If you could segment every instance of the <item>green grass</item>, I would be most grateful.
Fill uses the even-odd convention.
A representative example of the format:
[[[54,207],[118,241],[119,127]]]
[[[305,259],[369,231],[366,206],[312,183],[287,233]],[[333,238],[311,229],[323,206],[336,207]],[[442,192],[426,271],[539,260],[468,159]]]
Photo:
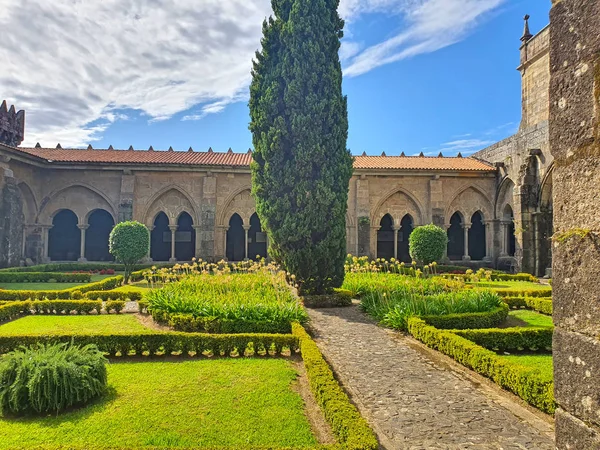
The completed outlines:
[[[517,354],[513,355],[502,355],[501,357],[506,359],[514,363],[532,368],[537,369],[546,377],[553,378],[553,364],[552,355],[548,354]]]
[[[550,286],[538,283],[529,282],[525,281],[482,281],[477,283],[468,283],[473,285],[476,287],[491,289],[498,289],[519,291],[530,290],[550,290]]]
[[[532,311],[528,310],[514,310],[509,312],[509,316],[507,320],[510,323],[509,326],[514,327],[516,326],[521,327],[553,327],[552,317]]]
[[[291,387],[297,375],[290,362],[283,359],[247,359],[242,358],[175,362],[145,362],[109,364],[108,378],[111,392],[108,397],[82,409],[56,416],[21,419],[0,419],[0,449],[19,449],[45,445],[50,449],[65,448],[94,449],[111,446],[122,448],[150,446],[189,447],[228,446],[234,448],[246,445],[261,446],[314,446],[316,442],[305,414],[302,398]]]
[[[11,336],[27,334],[41,334],[48,335],[70,333],[94,333],[99,334],[110,333],[114,334],[125,333],[137,333],[152,332],[153,330],[143,326],[133,315],[65,316],[55,316],[37,315],[35,316],[28,316],[0,325],[0,336]]]
[[[42,291],[51,290],[63,290],[78,286],[83,286],[90,283],[55,283],[45,282],[37,283],[30,282],[26,283],[0,283],[0,289],[13,290],[28,290],[34,291],[44,290]],[[119,274],[109,275],[103,275],[95,274],[91,276],[91,282],[97,282],[107,278],[115,276]]]

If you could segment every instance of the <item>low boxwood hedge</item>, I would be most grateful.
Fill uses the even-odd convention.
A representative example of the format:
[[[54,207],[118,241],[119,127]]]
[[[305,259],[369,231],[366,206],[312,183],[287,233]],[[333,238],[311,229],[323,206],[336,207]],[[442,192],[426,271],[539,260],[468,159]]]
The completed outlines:
[[[143,290],[135,290],[119,291],[112,290],[108,291],[90,291],[85,293],[84,296],[85,298],[94,300],[99,299],[103,301],[117,300],[126,301],[138,301],[142,299],[143,294]]]
[[[474,371],[491,379],[500,386],[514,393],[530,404],[547,413],[553,414],[556,406],[553,391],[554,385],[553,380],[542,375],[538,370],[516,364],[477,344],[451,331],[438,329],[428,324],[422,319],[414,317],[409,319],[408,326],[409,333],[424,344],[449,356]]]
[[[12,267],[0,269],[0,272],[58,272],[81,271],[98,271],[111,269],[120,272],[124,271],[124,264],[106,263],[81,263],[73,262],[71,263],[53,263],[24,267]],[[138,264],[134,266],[134,270],[142,270],[147,269],[153,266],[162,267],[172,267],[174,264]]]
[[[174,355],[186,355],[194,354],[198,356],[207,352],[215,356],[225,356],[244,355],[249,351],[254,353],[263,352],[268,350],[271,354],[280,355],[284,349],[290,349],[293,354],[298,348],[298,338],[292,335],[264,334],[250,334],[214,335],[199,333],[160,332],[133,334],[93,334],[73,333],[61,335],[38,335],[0,336],[0,354],[7,353],[21,346],[27,346],[39,343],[48,344],[67,342],[72,342],[76,345],[95,344],[100,351],[111,356]]]
[[[221,333],[260,333],[289,334],[291,331],[291,325],[288,319],[264,321],[254,321],[242,318],[238,320],[213,317],[195,317],[190,314],[166,314],[158,312],[152,312],[155,322],[167,324],[177,331],[188,332]]]
[[[60,283],[64,282],[71,283],[89,283],[91,280],[91,274],[79,273],[41,272],[27,272],[21,273],[17,272],[13,273],[9,272],[0,272],[0,283],[17,283],[40,282],[55,282]]]
[[[466,313],[433,316],[422,316],[421,318],[427,323],[439,329],[467,329],[490,328],[496,327],[506,320],[509,310],[508,305],[503,305],[488,312]]]
[[[353,293],[346,289],[335,289],[332,294],[318,295],[311,295],[303,296],[302,300],[305,307],[316,308],[325,308],[349,306],[352,304]]]
[[[487,349],[497,351],[521,351],[526,350],[535,351],[542,350],[551,351],[552,347],[553,328],[533,328],[514,327],[516,328],[497,329],[499,328],[485,329],[451,330],[454,333],[467,339]]]
[[[60,299],[65,300],[73,298],[81,298],[84,293],[91,291],[105,291],[114,289],[123,283],[123,276],[119,275],[114,277],[110,277],[100,281],[67,289],[61,290],[0,290],[0,300],[35,300],[50,299],[48,300]]]
[[[500,289],[496,289],[492,288],[492,290],[502,297],[535,297],[548,298],[552,296],[552,288],[544,289],[530,289],[522,290]]]
[[[538,298],[532,297],[503,297],[502,299],[510,308],[515,309],[524,308],[531,309],[546,315],[552,315],[553,309],[552,299],[545,297]]]
[[[325,418],[330,425],[335,436],[343,448],[350,450],[374,450],[379,448],[375,434],[350,400],[334,376],[331,370],[314,341],[310,337],[302,326],[296,322],[292,324],[292,334],[298,341],[311,389],[324,414]]]
[[[125,307],[125,302],[120,300],[108,301],[104,304],[99,300],[38,300],[34,301],[17,301],[4,303],[0,305],[0,323],[5,321],[12,320],[31,313],[42,314],[69,314],[73,312],[80,314],[100,313],[103,308],[108,312],[120,313]]]

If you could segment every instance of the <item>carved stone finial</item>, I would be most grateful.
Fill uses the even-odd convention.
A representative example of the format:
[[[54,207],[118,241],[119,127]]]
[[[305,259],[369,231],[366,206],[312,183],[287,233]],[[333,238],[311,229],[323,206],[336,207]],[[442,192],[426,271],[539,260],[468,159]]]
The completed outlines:
[[[247,154],[251,154],[250,155],[252,154],[252,149],[249,148]]]
[[[7,103],[5,99],[0,105],[0,143],[15,147],[21,144],[24,138],[25,111],[21,110],[17,112],[13,104],[10,108],[7,108]]]
[[[190,146],[188,150],[188,152],[193,152],[194,151],[192,147]]]
[[[114,150],[113,146],[111,144],[108,148],[108,150]]]
[[[524,18],[524,28],[523,35],[520,40],[524,43],[525,43],[530,40],[533,36],[530,32],[529,25],[528,21],[530,17],[529,15],[525,15]]]
[[[148,150],[149,151],[154,151],[153,146],[151,145]]]
[[[209,147],[208,152],[209,153],[213,153],[213,151],[212,147]]]
[[[41,148],[41,146],[39,142],[37,142],[35,146],[35,148]]]
[[[423,152],[421,151],[419,155],[419,157],[424,157],[425,156]]]
[[[131,146],[127,149],[130,151],[134,151],[134,149],[132,145],[129,145]]]
[[[366,151],[363,151],[362,157],[363,156],[367,156]]]
[[[443,154],[441,151],[438,156],[439,158],[443,158]]]
[[[463,157],[461,153],[460,152],[457,154],[457,158],[462,158]]]
[[[87,150],[93,150],[93,148],[91,144],[89,144],[87,148]]]
[[[2,104],[0,106],[0,113],[7,113],[8,111],[6,100],[3,100]]]
[[[228,152],[227,150],[227,154],[233,154],[233,152],[232,148],[229,148]]]
[[[386,157],[387,156],[384,150],[381,155],[382,157]]]
[[[170,146],[168,150],[169,152],[173,152],[174,150],[172,146]]]
[[[400,156],[403,157],[405,157],[406,156],[404,151],[402,151]]]
[[[62,149],[61,145],[59,142],[56,147],[56,149]]]

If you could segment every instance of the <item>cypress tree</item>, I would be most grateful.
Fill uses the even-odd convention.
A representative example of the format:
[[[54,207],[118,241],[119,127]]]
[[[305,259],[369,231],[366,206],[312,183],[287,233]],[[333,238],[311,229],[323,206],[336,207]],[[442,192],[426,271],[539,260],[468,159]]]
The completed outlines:
[[[262,46],[254,61],[249,103],[254,147],[252,170],[253,191],[259,216],[271,239],[270,254],[283,268],[295,275],[301,294],[327,294],[343,283],[346,251],[345,218],[347,207],[349,181],[352,175],[352,157],[346,147],[348,130],[347,99],[342,93],[342,72],[338,54],[344,24],[337,12],[339,0],[272,0],[274,15],[264,22]]]

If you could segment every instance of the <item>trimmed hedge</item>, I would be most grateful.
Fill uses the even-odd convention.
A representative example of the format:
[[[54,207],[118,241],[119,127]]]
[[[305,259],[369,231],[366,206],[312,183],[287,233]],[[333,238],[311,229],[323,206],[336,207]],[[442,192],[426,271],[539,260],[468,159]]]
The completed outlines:
[[[73,283],[89,283],[91,280],[91,274],[77,273],[43,272],[30,272],[20,273],[0,272],[0,282],[5,283],[16,283],[39,282],[51,282],[49,281],[60,283],[64,282]]]
[[[515,327],[517,328],[496,329],[498,328],[471,330],[450,330],[455,334],[463,337],[487,349],[497,351],[515,351],[532,350],[530,351],[544,350],[551,351],[552,347],[553,328],[531,328]]]
[[[495,292],[502,297],[538,297],[547,298],[552,296],[552,289],[538,289],[518,290],[502,289],[498,289],[490,288]]]
[[[539,281],[538,278],[530,274],[525,273],[513,274],[500,273],[496,272],[492,272],[491,277],[491,281],[522,281],[536,283]],[[468,280],[472,278],[474,274],[472,275],[467,275],[464,273],[441,273],[442,277],[450,279],[457,278],[461,278],[465,280]]]
[[[255,353],[267,351],[279,356],[284,349],[290,349],[292,353],[298,350],[298,338],[292,335],[264,334],[253,334],[213,335],[197,333],[157,332],[151,332],[140,334],[84,334],[80,333],[59,335],[36,335],[0,336],[0,354],[7,353],[21,346],[30,346],[38,343],[49,344],[72,342],[76,345],[95,344],[99,350],[111,356],[141,356],[145,354],[152,356],[159,355],[189,355],[193,353],[198,356],[207,352],[215,356],[230,356],[234,354],[243,355],[250,351]]]
[[[509,310],[508,305],[503,305],[488,312],[468,313],[453,314],[434,316],[422,316],[421,318],[428,324],[440,329],[471,329],[492,328],[498,326],[507,318]]]
[[[8,303],[0,306],[0,322],[14,319],[32,312],[39,314],[68,314],[74,311],[78,314],[88,314],[93,312],[100,313],[103,305],[101,301],[45,300],[40,301],[21,301]]]
[[[66,300],[72,298],[80,298],[81,294],[91,291],[106,291],[114,289],[123,283],[123,276],[119,275],[120,276],[110,277],[100,281],[63,290],[42,290],[38,291],[32,290],[0,290],[0,300],[38,300],[47,299],[51,300],[58,299]]]
[[[169,314],[158,312],[153,312],[152,315],[154,320],[159,323],[166,324],[178,331],[186,332],[221,333],[256,333],[289,334],[291,331],[291,326],[288,319],[265,321],[254,321],[242,318],[237,320],[231,319],[225,319],[214,317],[195,317],[191,314]]]
[[[314,396],[339,443],[347,450],[377,450],[379,446],[374,433],[348,397],[334,376],[329,366],[323,357],[316,344],[300,324],[293,322],[292,327],[293,338],[297,338],[306,370],[309,383]]]
[[[531,309],[546,315],[552,315],[553,307],[552,300],[545,297],[540,298],[530,297],[503,297],[502,299],[509,307],[513,309],[526,308]]]
[[[302,300],[305,307],[316,308],[325,308],[349,306],[352,304],[353,293],[346,289],[337,288],[332,294],[320,295],[311,295],[303,296]]]
[[[538,370],[522,366],[503,358],[492,351],[484,348],[471,341],[448,330],[440,330],[428,324],[423,320],[414,317],[409,319],[408,328],[410,334],[428,346],[445,354],[478,373],[492,379],[498,385],[514,393],[530,404],[547,413],[553,414],[556,406],[553,391],[554,385],[553,380],[543,376]]]
[[[142,300],[138,301],[138,309],[139,313],[148,313],[148,311],[149,301],[145,300]]]
[[[128,301],[138,301],[142,299],[143,293],[140,289],[140,291],[129,290],[125,291],[117,291],[111,290],[109,291],[90,291],[85,293],[85,298],[92,299],[99,299],[105,301],[115,300]]]
[[[112,311],[118,314],[124,309],[126,305],[125,301],[119,300],[110,300],[105,302],[105,309],[108,314]]]
[[[124,271],[124,264],[108,263],[81,263],[73,262],[71,263],[53,263],[24,267],[13,267],[0,269],[0,272],[65,272],[82,270],[83,271],[97,271],[111,269],[119,272]],[[138,264],[134,266],[134,270],[141,270],[148,269],[154,266],[159,267],[172,267],[174,264]]]

